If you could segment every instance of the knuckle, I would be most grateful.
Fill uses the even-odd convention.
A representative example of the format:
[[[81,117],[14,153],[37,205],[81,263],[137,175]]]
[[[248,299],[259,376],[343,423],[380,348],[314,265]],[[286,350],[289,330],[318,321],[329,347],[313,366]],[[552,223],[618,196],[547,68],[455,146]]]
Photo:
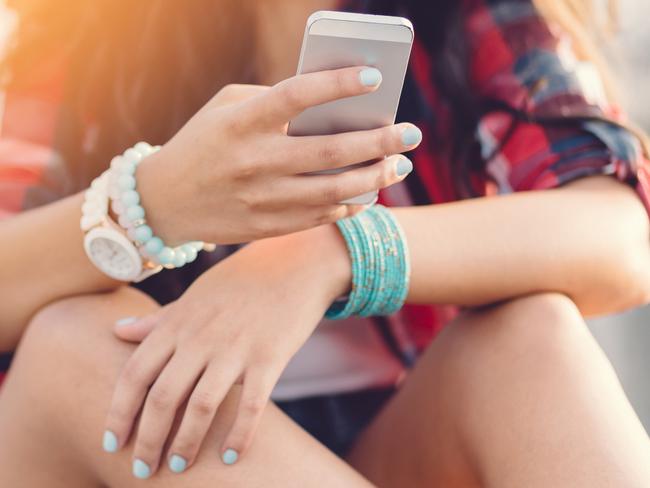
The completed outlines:
[[[268,218],[257,218],[253,226],[255,230],[256,235],[260,238],[265,238],[274,236],[276,233],[276,229]]]
[[[219,90],[219,94],[222,95],[231,95],[232,93],[237,91],[237,90],[240,86],[239,84],[231,83],[224,86]]]
[[[194,415],[201,417],[205,417],[212,416],[217,407],[217,400],[215,396],[209,392],[203,391],[195,392],[190,401],[189,408]]]
[[[230,135],[244,134],[248,129],[248,125],[244,118],[240,116],[234,111],[229,111],[221,120],[221,130]]]
[[[187,461],[191,460],[200,448],[200,440],[187,434],[180,433],[176,439],[172,448],[170,451],[183,456]]]
[[[348,77],[347,71],[341,70],[337,70],[332,72],[333,80],[332,80],[336,87],[337,92],[342,95],[346,94],[350,91],[348,87],[349,87],[349,83],[347,83]]]
[[[151,390],[148,396],[147,402],[150,407],[156,411],[163,411],[168,409],[173,406],[173,401],[172,396],[169,389],[165,386],[154,386]]]
[[[144,374],[141,366],[137,360],[131,359],[125,365],[121,373],[120,378],[120,383],[130,388],[136,388],[144,385]]]
[[[287,105],[290,109],[300,109],[303,105],[303,98],[297,83],[291,83],[290,80],[286,80],[276,85],[277,93],[283,104]]]
[[[128,413],[122,406],[118,405],[113,405],[110,410],[108,414],[107,423],[109,426],[109,430],[115,432],[121,430],[121,426],[122,427],[128,423]]]
[[[146,453],[151,455],[160,451],[162,447],[158,441],[148,435],[148,433],[139,434],[136,444],[134,452],[142,454]],[[144,456],[136,455],[136,457],[147,457],[149,456]]]
[[[328,165],[335,164],[342,159],[342,149],[340,145],[333,143],[329,143],[320,147],[317,154],[319,161]]]
[[[337,207],[336,209],[332,209],[328,210],[319,216],[317,219],[316,225],[323,225],[328,224],[334,222],[338,220],[342,217],[342,212],[341,208],[345,207]]]
[[[262,206],[262,199],[259,193],[250,188],[246,188],[241,191],[238,196],[240,202],[244,208],[250,211],[254,211],[259,210]]]
[[[258,169],[260,165],[254,160],[250,158],[242,158],[234,164],[232,169],[234,173],[234,178],[237,180],[244,181],[249,180],[257,174]]]
[[[243,401],[242,406],[242,411],[246,413],[249,416],[257,416],[261,414],[264,410],[266,405],[266,400],[261,396],[253,396]]]
[[[216,96],[218,101],[227,103],[227,102],[238,99],[238,98],[245,86],[241,84],[233,83],[224,86],[220,89]]]
[[[391,184],[392,179],[391,170],[391,166],[385,162],[377,165],[377,172],[375,175],[373,189],[383,188]]]
[[[344,189],[343,185],[339,177],[336,181],[324,189],[323,196],[325,201],[335,203],[340,201],[343,199]]]
[[[395,145],[395,137],[392,128],[379,130],[377,136],[377,156],[384,156],[392,153],[392,150]]]
[[[261,369],[268,371],[272,371],[275,369],[276,365],[281,363],[283,359],[283,355],[280,349],[272,349],[261,347],[253,349],[253,358],[254,356],[253,364]]]

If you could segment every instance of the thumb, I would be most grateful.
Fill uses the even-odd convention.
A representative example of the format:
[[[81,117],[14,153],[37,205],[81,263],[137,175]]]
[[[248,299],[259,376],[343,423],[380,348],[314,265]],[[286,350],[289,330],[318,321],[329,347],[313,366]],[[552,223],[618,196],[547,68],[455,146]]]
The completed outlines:
[[[158,322],[158,314],[151,314],[143,317],[125,317],[116,321],[113,327],[113,332],[119,339],[130,342],[142,342],[148,334],[154,329]]]

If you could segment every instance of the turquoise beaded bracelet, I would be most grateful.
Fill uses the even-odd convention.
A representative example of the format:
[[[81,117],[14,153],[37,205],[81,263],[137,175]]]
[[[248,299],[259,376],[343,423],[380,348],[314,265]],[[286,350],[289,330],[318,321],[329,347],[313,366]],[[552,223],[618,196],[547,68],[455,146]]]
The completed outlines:
[[[159,150],[161,146],[152,146],[144,142],[139,142],[133,148],[127,149],[124,153],[113,158],[109,171],[109,196],[111,200],[111,209],[118,217],[118,223],[126,231],[128,236],[134,243],[143,257],[167,268],[177,268],[194,261],[197,257],[198,252],[211,246],[199,241],[191,241],[175,247],[167,246],[160,237],[156,236],[151,227],[147,225],[145,211],[140,203],[140,196],[137,190],[137,183],[135,174],[138,166],[145,158]]]
[[[334,303],[326,313],[327,319],[342,319],[353,315],[366,316],[389,315],[399,310],[404,304],[408,291],[410,276],[410,263],[407,244],[403,230],[390,211],[381,205],[377,205],[353,217],[338,221],[337,225],[343,236],[348,248],[352,264],[352,289],[347,301]]]

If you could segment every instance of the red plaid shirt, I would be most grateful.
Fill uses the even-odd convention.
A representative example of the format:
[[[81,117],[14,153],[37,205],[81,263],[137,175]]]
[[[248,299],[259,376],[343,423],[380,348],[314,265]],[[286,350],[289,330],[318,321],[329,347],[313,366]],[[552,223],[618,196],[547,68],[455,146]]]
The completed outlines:
[[[548,117],[585,117],[568,125],[550,127],[527,121],[513,122],[513,115],[501,110],[489,112],[481,118],[476,131],[486,165],[485,173],[472,180],[477,195],[548,189],[585,176],[600,174],[610,175],[636,187],[644,203],[648,202],[648,159],[643,155],[641,143],[631,132],[615,124],[595,118],[610,118],[620,121],[621,115],[598,95],[598,82],[587,85],[579,81],[591,73],[589,66],[575,62],[561,37],[556,36],[528,0],[509,0],[499,1],[467,0],[462,3],[465,14],[464,31],[470,50],[470,85],[481,98],[498,101],[536,115]],[[21,211],[64,196],[68,178],[65,165],[52,146],[66,77],[63,72],[28,91],[11,91],[5,94],[0,137],[0,218],[8,218]],[[425,136],[422,145],[412,153],[415,171],[406,181],[381,193],[381,202],[387,205],[433,204],[458,200],[451,175],[453,164],[433,141],[452,140],[449,108],[432,79],[432,66],[436,61],[423,45],[415,42],[398,118],[419,124]],[[404,357],[412,358],[454,312],[444,307],[405,306],[402,311],[384,321]],[[179,273],[162,273],[144,285],[153,296],[164,290],[178,296],[189,283]],[[195,264],[203,268],[213,264],[225,254],[223,250]],[[164,301],[174,296],[157,296]]]

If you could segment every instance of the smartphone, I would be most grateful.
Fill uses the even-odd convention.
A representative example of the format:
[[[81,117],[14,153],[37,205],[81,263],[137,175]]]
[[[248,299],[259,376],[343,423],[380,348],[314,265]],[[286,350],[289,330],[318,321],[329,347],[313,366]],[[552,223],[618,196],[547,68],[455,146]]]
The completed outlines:
[[[288,132],[291,136],[322,135],[378,128],[394,124],[414,37],[414,31],[411,22],[407,18],[331,11],[318,11],[311,15],[307,21],[298,67],[298,74],[356,66],[374,66],[382,72],[383,81],[379,88],[371,93],[327,103],[309,108],[290,122]],[[347,204],[372,204],[378,199],[376,190],[340,203]],[[348,170],[358,166],[354,165],[347,168],[323,171],[319,173],[335,173]]]

